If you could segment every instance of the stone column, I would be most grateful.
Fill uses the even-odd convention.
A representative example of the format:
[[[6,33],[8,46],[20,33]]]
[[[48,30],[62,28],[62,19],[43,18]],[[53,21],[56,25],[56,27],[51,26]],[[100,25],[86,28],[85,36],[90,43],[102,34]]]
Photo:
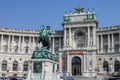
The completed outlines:
[[[99,54],[100,50],[99,43],[100,45],[99,40],[99,34],[97,37],[97,45],[98,52]]]
[[[110,34],[108,34],[108,52],[110,52]]]
[[[112,52],[114,52],[114,34],[112,34]]]
[[[54,41],[55,41],[54,38],[53,36],[53,44],[52,48],[53,46],[52,53],[54,53],[54,44],[55,46]]]
[[[33,44],[32,48],[32,52],[33,51],[35,47],[35,43],[34,36],[33,37],[33,41],[32,46]]]
[[[19,34],[19,38],[18,42],[19,40],[18,45],[18,53],[22,52],[21,51],[21,36]]]
[[[64,46],[66,46],[66,28],[64,28]]]
[[[71,46],[71,28],[69,28],[69,46]]]
[[[12,35],[12,45],[11,43],[12,49],[11,49],[13,53],[14,51],[14,45],[13,47],[14,41],[14,35]]]
[[[101,52],[103,52],[103,37],[101,33]]]
[[[69,58],[70,58],[68,51],[67,53],[67,72],[70,72],[70,64],[71,62]]]
[[[3,40],[3,34],[1,34],[1,51],[3,51],[3,44],[2,46]]]
[[[11,48],[10,43],[11,45],[10,40],[10,35],[8,35],[8,52],[12,51],[11,50]]]
[[[61,48],[61,37],[59,37],[59,51]]]
[[[31,36],[29,36],[29,45],[28,45],[29,47],[28,50],[29,48],[28,52],[31,52]]]
[[[88,47],[90,44],[90,29],[88,25]]]
[[[86,66],[87,68],[86,61],[86,54],[84,54],[84,63],[83,66],[85,72],[86,70]]]
[[[60,51],[59,56],[59,72],[62,72],[62,53]]]
[[[86,54],[86,70],[89,71],[88,63],[89,59],[89,51],[87,56]]]
[[[25,45],[24,47],[25,43],[24,40],[24,36],[22,36],[22,52],[24,53],[25,48],[24,50]]]
[[[93,34],[94,32],[93,37],[94,41],[93,39],[93,45],[96,45],[96,27],[93,27]]]

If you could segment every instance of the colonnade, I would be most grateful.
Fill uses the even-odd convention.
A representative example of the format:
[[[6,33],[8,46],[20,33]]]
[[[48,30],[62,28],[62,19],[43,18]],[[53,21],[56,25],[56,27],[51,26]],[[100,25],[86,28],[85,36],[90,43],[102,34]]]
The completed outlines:
[[[98,52],[102,52],[100,53],[104,52],[103,49],[104,49],[103,46],[104,44],[103,39],[103,35],[107,35],[107,37],[108,43],[107,41],[108,48],[107,52],[115,52],[115,40],[114,33],[110,34],[98,34],[97,37],[97,44]],[[118,38],[119,42],[118,40],[118,45],[120,46],[120,33],[116,33],[119,35]],[[119,48],[119,53],[120,51],[120,47]],[[111,34],[111,38],[110,36]]]

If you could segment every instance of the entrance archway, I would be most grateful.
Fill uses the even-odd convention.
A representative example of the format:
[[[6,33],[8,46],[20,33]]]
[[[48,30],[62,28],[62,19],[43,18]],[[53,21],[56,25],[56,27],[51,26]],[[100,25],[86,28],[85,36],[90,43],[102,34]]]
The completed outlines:
[[[74,57],[72,60],[72,75],[81,75],[81,59],[78,57]]]
[[[108,61],[104,61],[103,64],[103,68],[106,73],[107,71],[108,73],[109,69]]]

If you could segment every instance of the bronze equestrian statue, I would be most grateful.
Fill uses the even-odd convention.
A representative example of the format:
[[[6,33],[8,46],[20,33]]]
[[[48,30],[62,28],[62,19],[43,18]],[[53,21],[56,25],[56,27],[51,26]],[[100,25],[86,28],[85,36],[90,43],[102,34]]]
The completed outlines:
[[[51,39],[50,34],[51,36],[50,26],[46,26],[42,25],[40,27],[40,32],[38,37],[37,40],[39,43],[42,42],[42,48],[47,48],[48,51],[50,48]]]

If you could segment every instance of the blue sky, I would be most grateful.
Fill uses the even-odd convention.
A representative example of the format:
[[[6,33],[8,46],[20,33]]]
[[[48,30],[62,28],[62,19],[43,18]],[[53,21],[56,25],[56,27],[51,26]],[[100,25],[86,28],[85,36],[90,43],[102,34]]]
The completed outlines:
[[[89,9],[93,9],[96,11],[97,15],[97,19],[99,23],[99,27],[106,27],[111,26],[120,25],[120,0],[0,0],[0,27],[12,28],[21,29],[31,29],[35,30],[39,29],[39,26],[42,25],[47,25],[51,26],[51,29],[54,30],[62,30],[63,28],[61,24],[63,20],[63,16],[66,10],[66,12],[69,12],[70,10],[73,12],[74,12],[74,8],[78,7],[78,5],[85,8],[85,10]]]

